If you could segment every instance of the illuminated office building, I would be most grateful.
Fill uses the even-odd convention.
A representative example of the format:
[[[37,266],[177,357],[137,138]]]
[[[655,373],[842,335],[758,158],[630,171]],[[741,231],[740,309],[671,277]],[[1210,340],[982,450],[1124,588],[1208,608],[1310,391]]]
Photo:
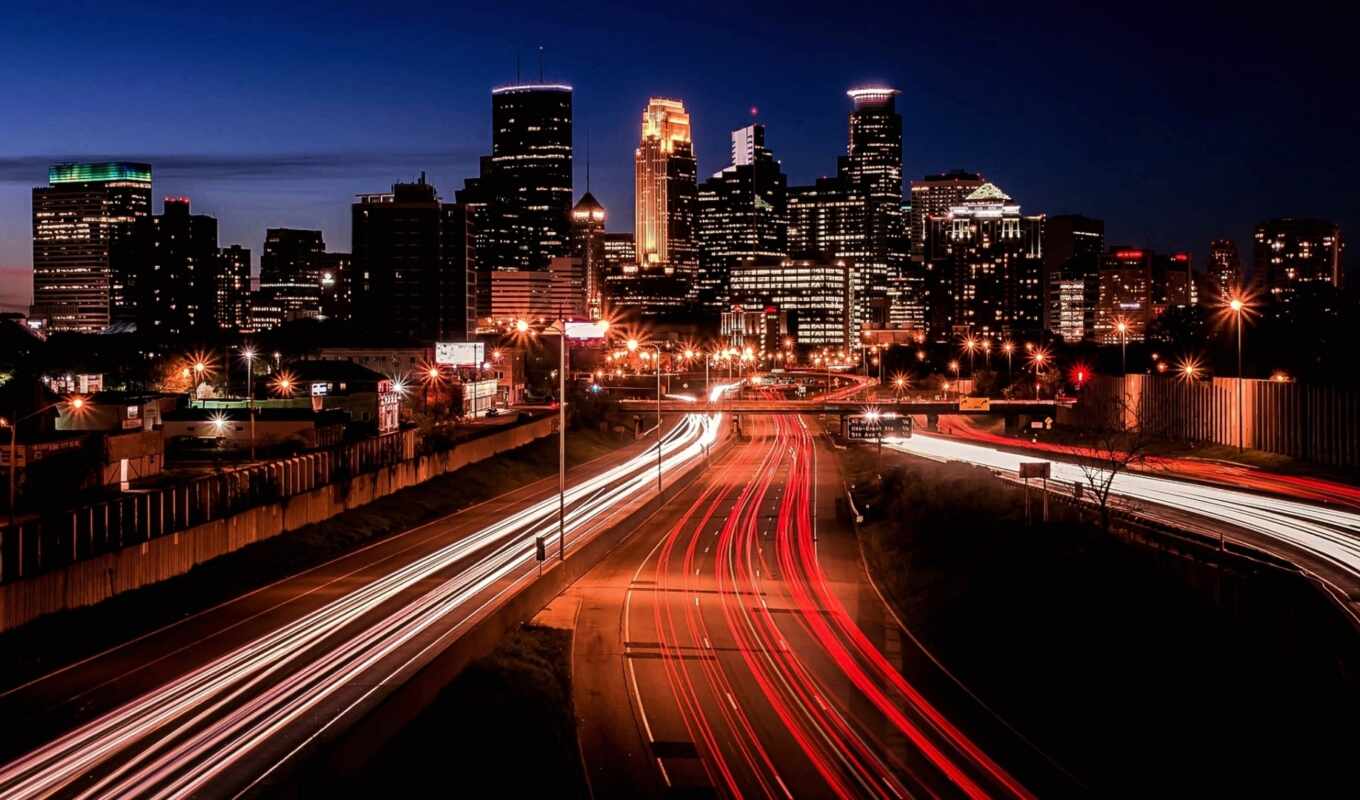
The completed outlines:
[[[823,257],[777,259],[763,258],[733,266],[730,276],[730,298],[732,306],[753,307],[771,306],[788,315],[787,325],[801,346],[847,347],[854,343],[852,316],[854,301],[851,269],[843,262]]]
[[[219,250],[216,280],[216,296],[215,309],[217,326],[224,331],[245,331],[251,329],[251,251],[239,245],[233,245]]]
[[[261,269],[257,304],[262,309],[279,309],[277,318],[262,319],[260,323],[275,326],[291,320],[314,318],[320,315],[321,285],[321,258],[326,250],[322,232],[318,230],[272,228],[267,230],[261,258]]]
[[[1102,344],[1118,344],[1122,342],[1142,342],[1146,337],[1146,330],[1152,318],[1152,272],[1153,252],[1144,249],[1123,247],[1111,248],[1105,259],[1099,278],[1099,301],[1096,313],[1095,339]],[[1125,328],[1122,334],[1119,329],[1121,322]]]
[[[1239,253],[1235,242],[1229,239],[1217,239],[1210,242],[1206,270],[1211,288],[1221,297],[1227,297],[1241,286],[1243,278]]]
[[[606,210],[588,190],[572,209],[570,251],[571,256],[580,260],[584,273],[586,314],[591,319],[600,319],[603,315],[605,299],[604,281],[606,272],[605,253],[605,240]]]
[[[1042,248],[1044,216],[1023,216],[1019,205],[992,183],[977,188],[946,214],[930,217],[924,254],[927,279],[927,302],[931,335],[939,342],[967,334],[993,338],[1037,334],[1043,326],[1044,298]]]
[[[1044,329],[1059,334],[1067,341],[1076,341],[1070,338],[1079,328],[1082,332],[1081,338],[1089,338],[1094,335],[1095,312],[1099,296],[1099,276],[1104,250],[1104,221],[1074,214],[1046,217],[1043,230],[1044,283],[1046,288]],[[1071,321],[1074,306],[1071,293],[1076,280],[1084,284],[1084,296],[1080,304],[1086,317],[1079,326]]]
[[[635,219],[634,232],[637,263],[642,268],[660,268],[685,280],[692,281],[698,265],[696,220],[697,210],[697,168],[693,150],[690,118],[681,101],[653,97],[643,112],[640,143],[635,152]]]
[[[49,167],[48,186],[32,189],[33,280],[33,316],[47,319],[49,331],[102,332],[116,317],[129,320],[135,317],[135,299],[132,294],[133,265],[122,258],[136,219],[151,215],[152,167],[141,162],[61,163]]]
[[[1314,285],[1329,285],[1342,288],[1341,252],[1343,244],[1340,230],[1336,224],[1319,219],[1281,218],[1260,223],[1254,231],[1254,267],[1256,280],[1262,281],[1273,298],[1287,303],[1297,291]]]
[[[713,310],[726,308],[729,271],[734,264],[761,257],[780,258],[788,255],[787,181],[778,162],[766,147],[764,126],[756,124],[732,132],[732,164],[711,176],[699,189],[698,199],[699,269],[697,278],[696,301],[702,307]]]
[[[909,241],[912,255],[919,261],[922,257],[927,230],[927,222],[930,217],[944,215],[953,207],[961,204],[964,198],[980,187],[986,182],[982,175],[962,170],[953,170],[942,174],[927,175],[923,179],[910,181]]]

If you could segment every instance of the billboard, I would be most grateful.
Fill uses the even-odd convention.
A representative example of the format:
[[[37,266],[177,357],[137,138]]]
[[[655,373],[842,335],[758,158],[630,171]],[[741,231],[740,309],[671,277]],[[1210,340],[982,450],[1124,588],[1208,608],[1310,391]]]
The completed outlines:
[[[485,362],[485,345],[481,342],[438,342],[435,346],[435,360],[436,364],[456,367],[461,366],[478,366]]]
[[[566,337],[573,339],[602,339],[606,337],[608,325],[605,321],[584,322],[572,321],[565,322]]]

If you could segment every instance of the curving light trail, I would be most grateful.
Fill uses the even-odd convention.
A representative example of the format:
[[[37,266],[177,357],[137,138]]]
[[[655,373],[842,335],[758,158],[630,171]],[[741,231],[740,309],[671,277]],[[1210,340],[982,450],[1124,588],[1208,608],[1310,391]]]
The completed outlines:
[[[141,796],[159,798],[192,796],[280,731],[317,711],[322,703],[363,675],[375,686],[393,677],[409,660],[372,677],[369,673],[450,614],[462,613],[455,631],[479,619],[497,600],[537,574],[535,538],[556,539],[558,500],[555,495],[444,547],[94,719],[0,769],[0,797],[36,798],[62,794],[83,798]],[[630,499],[645,494],[653,485],[657,446],[661,448],[663,472],[671,472],[699,456],[716,441],[721,415],[687,414],[654,446],[617,466],[567,489],[565,525],[566,547],[571,550],[595,523]],[[406,603],[400,597],[433,578],[438,584]],[[715,399],[732,386],[714,388]],[[374,613],[383,615],[375,622],[366,622]]]
[[[1311,555],[1356,578],[1360,578],[1360,514],[1273,497],[1172,479],[1124,472],[1113,476],[1111,494],[1152,503],[1223,521],[1272,538]],[[935,459],[959,461],[1016,473],[1022,461],[1036,461],[1035,457],[928,435],[917,435],[906,439],[884,438],[884,447]],[[1086,484],[1086,474],[1080,465],[1062,461],[1051,461],[1051,472],[1053,480]]]

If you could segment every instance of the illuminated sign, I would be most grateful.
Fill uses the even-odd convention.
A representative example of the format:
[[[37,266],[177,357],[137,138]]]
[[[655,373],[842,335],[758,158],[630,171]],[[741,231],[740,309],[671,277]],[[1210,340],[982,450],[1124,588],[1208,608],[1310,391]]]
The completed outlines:
[[[565,323],[566,337],[573,339],[602,339],[606,337],[608,324],[602,321],[588,322],[575,322],[569,321]]]
[[[435,344],[435,362],[440,365],[455,366],[476,366],[482,364],[485,359],[485,345],[481,342],[440,342]]]

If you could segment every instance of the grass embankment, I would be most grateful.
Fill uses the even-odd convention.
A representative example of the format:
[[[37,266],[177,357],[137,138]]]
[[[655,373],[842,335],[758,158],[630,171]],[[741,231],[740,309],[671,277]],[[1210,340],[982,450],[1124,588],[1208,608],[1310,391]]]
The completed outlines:
[[[458,797],[481,796],[583,798],[588,795],[578,749],[570,669],[571,631],[528,625],[507,636],[490,655],[474,661],[383,749],[356,780],[360,795],[408,797]]]
[[[870,568],[908,626],[967,685],[1098,795],[1227,793],[1320,787],[1348,775],[1357,737],[1353,722],[1360,707],[1353,668],[1357,661],[1357,637],[1332,606],[1300,578],[1238,566],[1227,573],[1124,540],[1078,518],[1025,527],[1021,491],[976,467],[903,459],[876,481],[872,451],[853,448],[843,455],[867,520],[860,533]]]
[[[49,670],[336,557],[374,541],[431,521],[557,472],[557,437],[551,436],[404,490],[318,523],[256,543],[213,560],[169,580],[117,596],[96,605],[47,616],[0,636],[0,686],[11,686]],[[630,440],[586,429],[568,435],[568,465],[579,464],[605,454]]]

